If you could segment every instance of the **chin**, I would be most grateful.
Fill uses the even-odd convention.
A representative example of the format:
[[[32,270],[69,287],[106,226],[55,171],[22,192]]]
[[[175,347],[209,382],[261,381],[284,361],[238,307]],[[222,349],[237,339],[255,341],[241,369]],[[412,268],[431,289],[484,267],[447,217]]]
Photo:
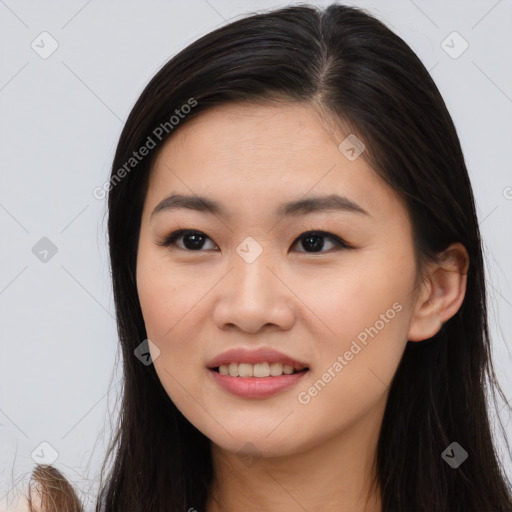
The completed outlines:
[[[272,458],[289,456],[303,451],[307,449],[309,444],[313,445],[313,442],[308,443],[293,437],[291,432],[285,431],[269,435],[259,430],[253,430],[246,428],[242,428],[241,434],[231,431],[232,436],[224,432],[217,435],[208,436],[214,445],[221,449],[236,455],[242,459],[246,457],[255,459],[262,458]],[[264,432],[272,430],[271,428]]]

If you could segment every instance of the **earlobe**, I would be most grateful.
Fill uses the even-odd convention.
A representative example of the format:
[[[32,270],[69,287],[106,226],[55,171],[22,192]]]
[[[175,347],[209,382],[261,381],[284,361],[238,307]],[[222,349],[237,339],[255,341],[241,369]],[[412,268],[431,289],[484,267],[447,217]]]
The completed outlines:
[[[465,248],[461,243],[454,243],[439,255],[436,263],[431,264],[426,278],[418,295],[408,335],[408,341],[420,341],[428,339],[438,333],[444,323],[457,313],[463,302],[466,290],[467,276],[469,265],[469,257]]]

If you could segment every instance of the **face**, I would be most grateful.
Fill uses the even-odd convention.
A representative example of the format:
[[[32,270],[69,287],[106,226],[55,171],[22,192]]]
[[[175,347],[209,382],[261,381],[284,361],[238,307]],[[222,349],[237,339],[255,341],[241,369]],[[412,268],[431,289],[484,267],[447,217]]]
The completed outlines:
[[[236,453],[250,442],[262,456],[288,455],[304,450],[355,427],[385,404],[388,388],[404,350],[414,308],[416,269],[411,223],[405,207],[388,185],[350,147],[350,139],[339,147],[348,134],[328,126],[312,107],[297,104],[280,106],[231,104],[207,111],[182,127],[164,145],[152,173],[142,215],[137,264],[137,287],[155,368],[165,390],[184,416],[219,447]],[[163,201],[173,195],[201,197],[206,201]],[[342,199],[321,202],[331,194]],[[242,352],[222,357],[225,352],[238,349]],[[218,209],[206,208],[207,201],[214,202]]]

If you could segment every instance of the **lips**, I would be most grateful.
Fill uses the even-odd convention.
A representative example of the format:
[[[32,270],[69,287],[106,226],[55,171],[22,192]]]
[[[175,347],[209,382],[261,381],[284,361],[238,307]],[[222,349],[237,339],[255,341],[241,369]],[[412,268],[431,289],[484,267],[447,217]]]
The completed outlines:
[[[260,363],[279,363],[293,367],[297,372],[308,368],[307,363],[300,361],[273,349],[264,347],[257,349],[231,349],[219,355],[210,361],[206,366],[210,369],[215,369],[222,365],[229,365],[230,363],[249,364],[253,365]]]
[[[209,376],[218,388],[235,397],[245,399],[268,399],[286,391],[290,390],[309,374],[307,370],[287,375],[260,378],[256,377],[240,378],[222,374],[210,369],[208,372]]]

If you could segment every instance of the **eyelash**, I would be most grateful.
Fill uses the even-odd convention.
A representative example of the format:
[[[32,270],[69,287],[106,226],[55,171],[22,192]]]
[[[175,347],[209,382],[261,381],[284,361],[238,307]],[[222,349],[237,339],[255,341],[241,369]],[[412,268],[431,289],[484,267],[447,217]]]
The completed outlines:
[[[348,249],[354,248],[346,242],[340,237],[328,232],[316,230],[306,231],[296,238],[292,245],[296,245],[302,238],[306,238],[308,236],[315,236],[332,239],[338,246],[335,250]],[[213,240],[204,233],[200,231],[188,229],[181,229],[174,231],[165,237],[163,241],[156,244],[165,247],[170,247],[171,245],[175,245],[177,239],[186,234],[201,235],[213,241]],[[204,249],[193,250],[176,247],[181,250],[188,252],[204,252]],[[319,254],[331,251],[330,250],[326,251],[315,252],[301,251],[297,251],[307,254]]]

